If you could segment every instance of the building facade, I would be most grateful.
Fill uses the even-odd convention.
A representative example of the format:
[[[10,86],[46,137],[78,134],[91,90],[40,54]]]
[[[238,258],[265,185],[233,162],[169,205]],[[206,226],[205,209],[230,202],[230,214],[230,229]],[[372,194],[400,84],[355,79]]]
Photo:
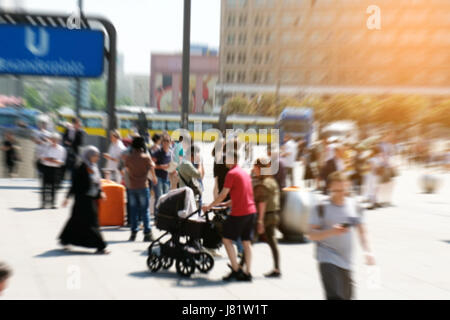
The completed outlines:
[[[181,112],[182,80],[182,54],[151,54],[150,100],[151,107],[155,107],[161,112],[170,112],[177,113]],[[219,57],[216,55],[195,55],[191,54],[190,63],[190,99],[189,108],[191,113],[212,113],[213,109],[215,87],[217,83],[219,75]]]
[[[249,87],[285,88],[330,87],[417,87],[450,88],[450,1],[446,0],[291,0],[222,0],[221,16],[220,65],[220,84],[234,86],[243,84]]]
[[[149,92],[150,88],[150,79],[148,75],[135,75],[133,76],[132,77],[132,85],[133,89],[132,94],[132,100],[135,106],[142,106],[149,107],[150,105],[150,96]]]

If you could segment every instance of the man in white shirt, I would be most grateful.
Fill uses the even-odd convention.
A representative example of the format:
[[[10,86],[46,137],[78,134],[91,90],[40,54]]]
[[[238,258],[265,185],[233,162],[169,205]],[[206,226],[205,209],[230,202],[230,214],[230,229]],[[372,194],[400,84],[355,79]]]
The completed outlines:
[[[33,139],[36,144],[35,151],[36,166],[38,171],[39,177],[42,177],[43,173],[42,168],[42,164],[40,160],[43,154],[47,147],[47,143],[49,143],[51,135],[51,134],[52,133],[47,130],[47,123],[43,121],[42,121],[38,123],[38,125],[39,129],[35,131]]]
[[[42,153],[40,160],[42,167],[43,172],[42,195],[42,204],[41,208],[45,209],[46,204],[50,202],[52,209],[56,209],[55,202],[55,198],[56,188],[59,181],[59,171],[65,163],[67,153],[65,148],[58,144],[61,139],[60,134],[56,133],[51,136],[50,142]],[[50,194],[50,201],[47,199]]]
[[[108,160],[105,168],[110,174],[110,179],[118,183],[121,183],[122,179],[119,169],[119,165],[121,158],[122,153],[126,150],[126,148],[120,139],[120,133],[116,130],[110,131],[110,140],[111,142],[107,153],[103,153],[103,157]]]
[[[285,142],[282,148],[281,158],[283,159],[286,169],[286,177],[289,177],[290,181],[290,185],[288,186],[293,186],[295,185],[294,180],[294,173],[293,171],[297,157],[298,149],[298,145],[294,140],[290,134],[285,134],[284,141]]]

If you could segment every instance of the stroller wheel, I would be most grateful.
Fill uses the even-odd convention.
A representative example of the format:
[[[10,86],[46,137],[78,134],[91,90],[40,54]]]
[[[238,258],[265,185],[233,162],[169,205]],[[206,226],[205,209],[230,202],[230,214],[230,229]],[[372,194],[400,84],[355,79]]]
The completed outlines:
[[[173,258],[167,256],[163,256],[161,259],[162,268],[165,270],[167,270],[172,266],[174,261]]]
[[[206,252],[201,252],[196,260],[196,264],[199,271],[203,273],[207,273],[208,272],[213,268],[214,264],[214,259],[211,254],[210,254]]]
[[[147,260],[147,265],[149,268],[151,272],[156,272],[160,269],[162,265],[160,257],[154,254],[150,254]]]
[[[177,273],[185,277],[190,277],[190,275],[194,273],[196,267],[195,262],[193,258],[189,256],[178,259],[177,259],[176,263],[176,267]]]

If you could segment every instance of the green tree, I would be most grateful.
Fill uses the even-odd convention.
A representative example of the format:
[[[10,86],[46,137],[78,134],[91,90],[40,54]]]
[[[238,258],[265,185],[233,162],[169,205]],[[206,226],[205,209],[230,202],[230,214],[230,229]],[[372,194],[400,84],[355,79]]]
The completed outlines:
[[[119,99],[118,99],[116,104],[119,105],[128,106],[132,106],[133,104],[133,102],[131,98],[127,97],[123,97]]]
[[[24,92],[25,106],[29,108],[34,108],[38,109],[42,111],[48,111],[46,107],[45,108],[45,104],[44,100],[36,89],[32,87],[28,86],[26,86]]]
[[[64,106],[68,106],[73,108],[75,103],[75,99],[74,98],[66,88],[58,87],[60,88],[56,88],[50,93],[49,98],[49,102],[51,110],[57,110],[61,107]]]
[[[263,95],[258,95],[256,96],[250,101],[248,109],[249,114],[259,115],[266,116],[270,116],[272,112],[273,107],[275,103],[275,95],[273,94],[261,94]]]
[[[248,112],[249,107],[250,103],[247,98],[246,98],[242,96],[235,96],[228,100],[224,107],[225,107],[226,112],[228,115],[233,114],[247,114]]]
[[[90,88],[90,104],[93,109],[96,110],[100,111],[101,110],[105,110],[106,106],[106,86],[104,81],[100,79],[101,80],[92,80],[89,82]]]

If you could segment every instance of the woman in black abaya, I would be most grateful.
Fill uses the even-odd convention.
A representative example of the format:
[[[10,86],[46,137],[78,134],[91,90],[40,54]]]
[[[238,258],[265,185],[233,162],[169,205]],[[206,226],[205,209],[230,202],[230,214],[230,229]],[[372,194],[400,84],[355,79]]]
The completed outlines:
[[[83,162],[74,170],[72,180],[72,185],[63,204],[63,208],[67,206],[70,197],[74,196],[75,200],[73,207],[71,216],[59,238],[63,246],[72,245],[98,249],[96,253],[103,254],[109,253],[109,251],[105,250],[106,246],[99,229],[97,200],[105,197],[101,190],[101,178],[97,163],[99,159],[100,152],[95,146],[88,146],[83,153]]]

